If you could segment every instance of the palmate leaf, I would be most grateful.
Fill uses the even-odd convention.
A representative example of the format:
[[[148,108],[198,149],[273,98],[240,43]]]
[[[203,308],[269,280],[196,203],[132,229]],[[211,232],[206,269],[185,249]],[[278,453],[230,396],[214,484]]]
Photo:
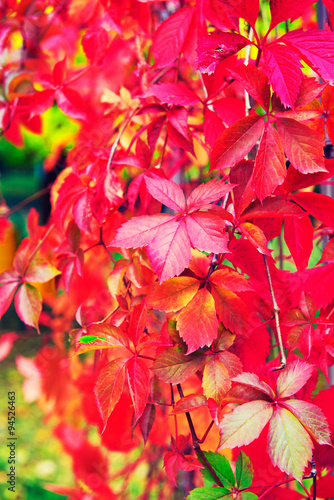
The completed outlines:
[[[305,362],[297,360],[295,362],[289,363],[285,369],[281,372],[277,380],[276,387],[276,391],[279,398],[290,397],[299,391],[306,383],[311,376],[313,372],[313,366]]]
[[[204,452],[204,454],[207,460],[218,477],[221,481],[225,488],[233,488],[235,485],[235,478],[229,462],[225,456],[219,453],[209,452]],[[200,471],[204,479],[214,484],[217,482],[207,467]],[[198,457],[202,464],[205,465],[202,458],[198,454]]]
[[[156,286],[153,292],[149,297],[148,301],[148,305],[158,310],[167,312],[176,311],[187,305],[196,294],[200,285],[200,281],[198,279],[191,277],[184,277],[180,277],[168,279],[160,285]]]
[[[330,430],[325,416],[319,407],[309,402],[295,399],[289,399],[284,402],[284,406],[295,415],[315,440],[320,444],[326,444],[332,446],[330,435]]]
[[[187,499],[190,500],[218,500],[222,499],[227,500],[231,500],[234,498],[235,494],[229,490],[225,488],[217,487],[204,487],[200,488],[197,488],[191,492]]]
[[[180,213],[175,215],[163,214],[135,217],[125,223],[118,230],[114,239],[110,242],[109,247],[137,248],[147,245],[147,254],[151,264],[161,282],[182,272],[188,266],[191,255],[191,246],[195,247],[202,251],[209,252],[227,252],[227,237],[224,231],[225,224],[224,219],[230,219],[232,215],[217,206],[215,212],[208,203],[216,201],[232,189],[233,185],[226,185],[221,181],[209,182],[206,187],[194,190],[193,195],[189,197],[188,204],[180,187],[174,182],[159,178],[152,179],[145,177],[147,187],[151,195],[170,208]],[[204,211],[199,211],[200,207]]]
[[[236,462],[236,473],[237,487],[240,489],[246,488],[252,484],[253,477],[254,473],[253,467],[251,462],[247,455],[242,451],[241,451]]]

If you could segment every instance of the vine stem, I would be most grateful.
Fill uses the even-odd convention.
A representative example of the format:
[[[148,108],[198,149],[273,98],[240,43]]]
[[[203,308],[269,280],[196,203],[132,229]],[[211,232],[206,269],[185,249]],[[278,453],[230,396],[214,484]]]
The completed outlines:
[[[251,109],[250,100],[248,92],[244,89],[245,101],[245,115],[249,117],[249,112]],[[249,62],[251,49],[251,45],[249,44],[246,48],[246,53],[244,63],[245,66],[247,66]],[[250,27],[248,38],[248,39],[251,43],[253,39],[254,32],[252,27]]]
[[[263,254],[263,258],[267,276],[269,286],[272,300],[275,318],[276,328],[281,359],[281,366],[274,368],[274,372],[275,371],[283,369],[286,365],[286,358],[283,345],[280,327],[279,316],[280,309],[279,308],[275,296],[269,267],[268,263],[267,256]]]
[[[205,465],[205,467],[209,470],[217,485],[225,487],[208,461],[204,453],[200,447],[200,441],[197,436],[193,423],[190,413],[186,412],[185,414],[187,419],[192,438],[193,444],[193,448],[197,454],[198,454]],[[184,395],[181,384],[177,384],[177,388],[180,396],[183,399]]]

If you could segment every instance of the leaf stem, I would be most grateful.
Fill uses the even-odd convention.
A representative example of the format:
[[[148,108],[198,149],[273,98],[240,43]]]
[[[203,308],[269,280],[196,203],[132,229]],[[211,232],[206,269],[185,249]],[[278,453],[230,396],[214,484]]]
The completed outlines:
[[[281,358],[281,366],[274,368],[274,372],[275,371],[283,369],[286,365],[286,358],[283,345],[280,327],[279,318],[279,314],[280,310],[277,304],[275,296],[269,267],[268,263],[267,256],[263,254],[263,256],[266,272],[270,290],[273,306],[275,318],[276,328],[279,346]]]
[[[198,455],[199,455],[205,466],[209,471],[214,479],[217,485],[224,487],[224,486],[209,462],[206,457],[199,444],[200,442],[197,436],[193,423],[190,413],[186,412],[185,414],[187,419],[192,438],[193,444],[193,448]],[[183,399],[184,395],[181,384],[177,384],[177,388],[180,396]]]

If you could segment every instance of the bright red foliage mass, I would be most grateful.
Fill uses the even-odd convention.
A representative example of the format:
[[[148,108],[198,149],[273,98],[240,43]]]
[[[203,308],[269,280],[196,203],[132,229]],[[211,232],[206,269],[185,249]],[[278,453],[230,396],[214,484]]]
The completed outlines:
[[[147,0],[81,0],[51,1],[11,0],[1,3],[0,47],[2,52],[0,114],[1,135],[20,148],[24,142],[23,128],[42,135],[43,115],[53,105],[78,125],[75,141],[51,188],[51,213],[47,225],[39,227],[34,210],[28,215],[28,236],[18,246],[12,266],[0,274],[0,315],[4,315],[12,302],[21,321],[48,339],[33,360],[18,356],[17,368],[26,378],[23,390],[28,401],[39,401],[47,414],[53,414],[57,421],[54,432],[73,461],[76,486],[55,485],[47,487],[74,500],[133,498],[126,484],[141,463],[147,472],[138,499],[170,499],[175,491],[190,499],[240,499],[317,498],[333,496],[334,449],[333,388],[324,388],[334,361],[334,200],[316,189],[334,176],[334,160],[324,158],[324,145],[334,141],[334,2],[325,1],[329,24],[318,31],[312,1],[296,1],[194,0],[164,2]],[[105,450],[127,453],[140,445],[142,450],[136,459],[127,454],[123,467],[114,472]],[[20,334],[6,332],[0,337],[1,359],[7,355]],[[11,213],[2,199],[1,239],[6,238]],[[88,427],[96,426],[101,434],[99,447],[89,441]],[[45,163],[49,169],[60,159],[62,144]],[[56,292],[47,294],[41,284],[53,282]],[[308,475],[313,479],[298,490],[297,485]]]

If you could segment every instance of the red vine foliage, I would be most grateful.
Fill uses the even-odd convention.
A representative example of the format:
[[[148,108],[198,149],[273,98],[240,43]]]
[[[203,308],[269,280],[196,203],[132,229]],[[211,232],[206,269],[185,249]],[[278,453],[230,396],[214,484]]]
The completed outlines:
[[[132,498],[128,485],[140,465],[146,470],[139,499],[161,498],[218,499],[328,498],[334,492],[333,387],[325,388],[334,359],[334,200],[313,187],[329,184],[334,174],[334,160],[324,157],[324,146],[334,142],[334,64],[333,1],[324,1],[329,19],[322,31],[318,29],[313,1],[190,0],[165,2],[145,0],[11,0],[0,2],[2,22],[0,31],[2,95],[0,99],[2,136],[19,148],[24,144],[23,128],[43,135],[43,114],[54,105],[79,127],[72,148],[65,154],[61,143],[44,164],[58,174],[50,193],[52,209],[47,225],[39,225],[37,212],[30,210],[27,237],[19,244],[11,267],[0,274],[0,315],[4,315],[12,302],[26,328],[41,333],[42,347],[34,358],[17,357],[17,368],[26,378],[24,389],[28,401],[38,401],[46,414],[56,417],[54,433],[72,459],[76,486],[48,485],[50,489],[76,500]],[[2,199],[1,238],[6,238],[12,212]],[[21,334],[5,333],[0,338],[4,357]],[[123,452],[124,465],[114,470],[107,451]],[[90,443],[89,428],[99,429],[101,446]]]

